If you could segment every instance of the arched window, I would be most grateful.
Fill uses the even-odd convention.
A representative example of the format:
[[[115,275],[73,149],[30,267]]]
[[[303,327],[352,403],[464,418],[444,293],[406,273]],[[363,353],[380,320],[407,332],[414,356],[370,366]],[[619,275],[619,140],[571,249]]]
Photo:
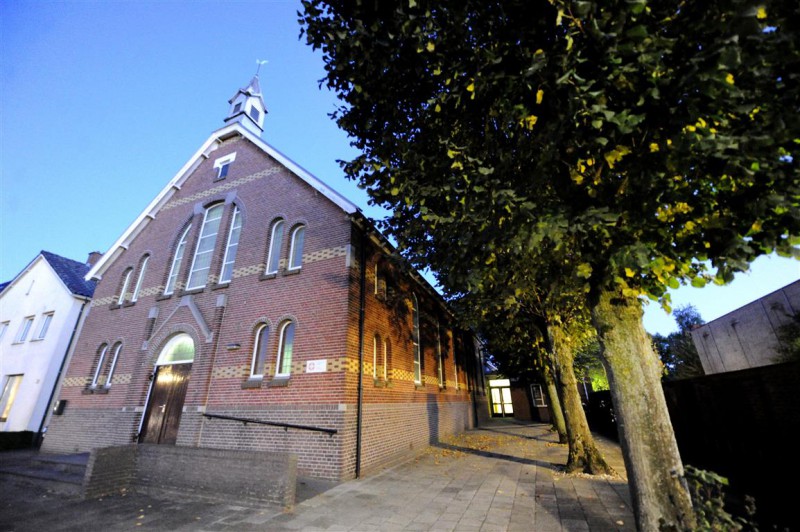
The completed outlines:
[[[105,387],[108,388],[111,386],[114,373],[117,366],[118,361],[120,353],[123,343],[119,342],[114,345],[113,350],[113,354],[110,365],[108,371],[107,377],[105,380]]]
[[[378,379],[383,372],[379,370],[379,366],[380,356],[379,351],[382,344],[379,334],[375,334],[373,337],[373,378]]]
[[[284,220],[276,220],[273,225],[271,231],[269,252],[267,262],[266,274],[271,274],[278,272],[280,261],[280,254],[284,228]]]
[[[414,361],[413,369],[414,375],[414,381],[417,385],[422,383],[421,366],[420,332],[419,327],[419,320],[418,303],[416,295],[412,293],[412,341]]]
[[[304,243],[305,226],[302,225],[295,228],[292,233],[289,257],[289,264],[288,269],[293,270],[301,268]]]
[[[219,282],[222,283],[230,282],[233,273],[233,269],[237,252],[239,239],[242,226],[242,219],[239,207],[235,206],[232,216],[230,229]]]
[[[384,339],[382,347],[383,347],[383,379],[388,382],[388,374],[389,376],[388,370],[390,362],[390,351],[391,347],[388,339]]]
[[[251,377],[263,377],[265,370],[269,332],[269,326],[265,324],[258,329],[256,336],[253,357],[251,367]]]
[[[125,271],[122,283],[117,302],[119,305],[123,304],[128,293],[128,290],[130,286],[130,280],[134,269],[130,268]]]
[[[149,255],[146,255],[143,259],[140,266],[139,273],[135,287],[131,298],[131,302],[134,302],[138,300],[139,293],[141,289],[143,282],[146,270],[147,265],[149,260]]]
[[[187,283],[187,289],[201,288],[205,286],[207,281],[222,215],[224,204],[218,204],[206,209],[200,235],[194,255]]]
[[[177,246],[170,270],[167,283],[164,292],[165,295],[169,295],[173,293],[176,285],[177,278],[180,272],[180,268],[191,226],[190,224],[184,231]]]
[[[286,321],[281,327],[280,332],[277,361],[276,366],[276,377],[288,377],[291,371],[294,338],[295,332],[295,324],[291,321]]]
[[[162,349],[157,360],[156,365],[164,365],[185,363],[189,363],[193,362],[195,354],[195,347],[194,342],[191,336],[185,333],[180,333],[169,339]]]
[[[106,359],[108,348],[108,344],[102,344],[99,350],[99,355],[97,365],[91,381],[90,388],[96,388],[98,384],[102,371],[103,366]]]

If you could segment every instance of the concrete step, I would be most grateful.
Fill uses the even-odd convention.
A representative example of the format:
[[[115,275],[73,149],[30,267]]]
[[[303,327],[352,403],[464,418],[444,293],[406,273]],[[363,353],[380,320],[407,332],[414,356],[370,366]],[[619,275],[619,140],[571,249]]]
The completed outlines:
[[[85,472],[89,457],[89,453],[81,453],[68,455],[54,454],[40,454],[31,458],[34,465],[40,465],[44,467],[49,467],[56,470],[71,473],[76,473],[82,476]]]

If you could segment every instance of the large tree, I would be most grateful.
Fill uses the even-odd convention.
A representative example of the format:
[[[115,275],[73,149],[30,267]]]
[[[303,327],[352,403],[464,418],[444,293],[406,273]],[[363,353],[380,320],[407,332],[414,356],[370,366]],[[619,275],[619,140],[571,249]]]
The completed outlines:
[[[610,381],[638,526],[649,531],[662,524],[690,528],[694,518],[660,383],[660,365],[642,325],[640,297],[663,298],[667,289],[686,281],[700,287],[710,279],[723,283],[762,253],[797,254],[794,237],[800,234],[798,165],[800,61],[797,27],[800,9],[796,3],[737,0],[696,3],[674,1],[648,4],[645,0],[553,1],[353,2],[306,0],[301,20],[310,44],[324,51],[328,83],[345,103],[333,116],[363,154],[346,164],[344,170],[366,188],[374,201],[393,209],[386,227],[409,256],[438,270],[482,266],[471,274],[448,276],[457,291],[480,289],[484,281],[501,282],[506,272],[493,266],[499,257],[525,250],[570,248],[572,272],[564,283],[583,282]],[[543,262],[533,259],[527,267],[538,273]]]

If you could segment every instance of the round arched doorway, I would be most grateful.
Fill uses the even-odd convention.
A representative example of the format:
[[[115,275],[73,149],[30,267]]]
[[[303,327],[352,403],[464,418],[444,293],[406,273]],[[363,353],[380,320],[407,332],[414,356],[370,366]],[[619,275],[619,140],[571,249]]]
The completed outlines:
[[[139,443],[176,444],[179,425],[195,352],[194,340],[189,334],[181,333],[170,338],[163,347],[158,357],[139,438]]]

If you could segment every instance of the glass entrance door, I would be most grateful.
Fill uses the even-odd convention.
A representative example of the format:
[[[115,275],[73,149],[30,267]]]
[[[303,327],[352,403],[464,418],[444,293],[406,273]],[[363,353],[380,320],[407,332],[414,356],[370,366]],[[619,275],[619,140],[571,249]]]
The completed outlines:
[[[498,379],[489,381],[492,413],[493,417],[513,417],[514,413],[510,388],[510,381],[507,379]]]

